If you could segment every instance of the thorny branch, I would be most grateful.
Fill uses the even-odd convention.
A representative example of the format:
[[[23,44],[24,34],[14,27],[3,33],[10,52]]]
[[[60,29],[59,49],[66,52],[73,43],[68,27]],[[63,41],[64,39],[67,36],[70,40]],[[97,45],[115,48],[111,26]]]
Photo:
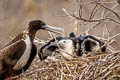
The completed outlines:
[[[101,6],[115,15],[118,19],[120,22],[120,16],[114,11],[106,7],[101,3],[96,0],[96,3],[100,5]]]
[[[119,24],[120,24],[120,22],[116,20],[109,17],[108,17],[101,19],[93,19],[91,20],[80,17],[78,17],[73,14],[68,13],[68,12],[64,7],[63,10],[65,12],[66,16],[70,16],[69,17],[77,20],[81,20],[85,22],[98,22],[102,21],[109,20],[113,21]]]

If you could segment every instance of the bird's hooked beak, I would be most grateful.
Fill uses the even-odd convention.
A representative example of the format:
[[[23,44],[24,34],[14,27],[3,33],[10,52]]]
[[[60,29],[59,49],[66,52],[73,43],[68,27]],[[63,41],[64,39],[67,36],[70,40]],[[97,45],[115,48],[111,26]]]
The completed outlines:
[[[63,34],[64,33],[64,29],[63,28],[55,27],[51,26],[46,24],[47,25],[42,26],[45,30],[59,34]]]

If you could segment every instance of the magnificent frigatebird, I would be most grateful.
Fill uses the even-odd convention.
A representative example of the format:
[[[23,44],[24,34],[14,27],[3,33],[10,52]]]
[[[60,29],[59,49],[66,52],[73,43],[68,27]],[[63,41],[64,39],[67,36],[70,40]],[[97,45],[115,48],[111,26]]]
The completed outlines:
[[[24,31],[18,35],[9,43],[3,48],[0,51],[0,80],[4,79],[11,76],[17,75],[27,70],[30,65],[35,57],[37,52],[37,49],[34,43],[33,43],[35,36],[36,32],[41,29],[44,30],[55,32],[57,33],[58,32],[54,30],[63,30],[62,28],[54,27],[50,26],[46,24],[42,21],[38,20],[33,20],[35,21],[31,21],[29,24],[29,27]]]

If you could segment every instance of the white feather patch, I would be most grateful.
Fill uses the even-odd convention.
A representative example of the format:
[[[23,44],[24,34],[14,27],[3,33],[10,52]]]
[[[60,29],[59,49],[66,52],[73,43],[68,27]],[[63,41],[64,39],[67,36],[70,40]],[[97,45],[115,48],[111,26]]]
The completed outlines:
[[[72,60],[74,55],[74,52],[73,41],[69,39],[64,39],[66,40],[62,39],[64,40],[60,40],[58,43],[60,47],[63,51],[61,52],[62,56],[68,60]]]
[[[30,38],[27,34],[25,39],[26,40],[24,40],[26,44],[26,48],[25,51],[21,57],[17,62],[13,68],[15,70],[19,70],[23,68],[26,64],[27,63],[30,56],[30,54],[32,46],[30,45],[32,45],[30,39]]]

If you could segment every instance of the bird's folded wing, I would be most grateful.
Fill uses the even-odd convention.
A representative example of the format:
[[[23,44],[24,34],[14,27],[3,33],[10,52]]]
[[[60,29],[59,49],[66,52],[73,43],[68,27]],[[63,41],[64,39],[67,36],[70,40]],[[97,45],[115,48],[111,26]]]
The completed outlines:
[[[25,43],[23,40],[19,40],[5,47],[1,50],[0,51],[0,60],[10,55],[11,54],[12,54],[18,50],[21,46],[22,45],[26,44]]]

